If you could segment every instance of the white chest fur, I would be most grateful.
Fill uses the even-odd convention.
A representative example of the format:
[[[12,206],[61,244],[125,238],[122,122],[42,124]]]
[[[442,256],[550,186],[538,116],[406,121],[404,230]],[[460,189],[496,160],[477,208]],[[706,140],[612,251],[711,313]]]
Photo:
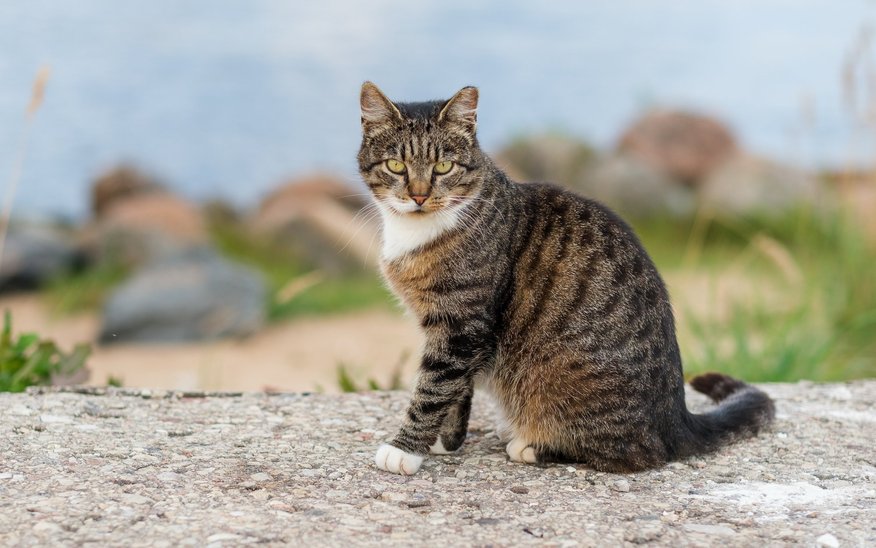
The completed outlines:
[[[383,223],[382,236],[383,240],[382,255],[383,260],[393,260],[427,244],[455,226],[459,221],[459,210],[446,210],[438,214],[434,213],[423,215],[401,215],[381,208]]]

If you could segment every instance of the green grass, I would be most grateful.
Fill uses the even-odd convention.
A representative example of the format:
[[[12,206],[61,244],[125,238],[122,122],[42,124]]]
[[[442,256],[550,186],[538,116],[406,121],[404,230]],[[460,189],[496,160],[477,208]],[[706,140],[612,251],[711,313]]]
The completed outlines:
[[[775,306],[775,299],[757,298],[731,303],[729,315],[718,320],[683,308],[679,325],[687,375],[716,369],[752,381],[790,381],[800,379],[827,381],[876,376],[876,278],[874,252],[856,226],[841,216],[819,216],[805,210],[779,218],[754,218],[704,222],[701,239],[689,245],[694,221],[650,221],[635,227],[662,272],[698,272],[707,276],[718,276],[735,266],[744,265],[741,271],[765,292],[778,292],[782,306]],[[717,302],[719,297],[714,293],[705,297],[709,303]]]
[[[401,378],[403,365],[407,358],[407,354],[403,353],[398,363],[394,368],[388,383],[384,387],[375,379],[371,377],[367,378],[365,386],[360,386],[349,372],[349,366],[341,362],[337,368],[337,380],[339,389],[343,392],[347,393],[369,391],[399,390],[404,388]]]
[[[288,285],[314,273],[315,266],[307,264],[289,248],[267,238],[259,238],[250,234],[242,227],[232,222],[213,222],[211,226],[211,233],[214,241],[221,252],[232,260],[251,266],[263,274],[270,290],[270,301],[268,305],[268,316],[271,321],[283,320],[298,316],[312,314],[338,313],[376,306],[390,307],[392,299],[375,272],[360,270],[336,277],[323,277],[287,300],[281,297]]]
[[[90,346],[86,344],[79,344],[69,353],[61,351],[54,342],[44,339],[33,333],[25,333],[13,337],[11,315],[7,310],[4,314],[3,330],[0,334],[0,392],[23,392],[28,386],[41,385],[50,385],[55,376],[65,376],[74,374],[83,368],[90,351]]]
[[[50,281],[46,289],[46,296],[55,312],[66,314],[97,309],[101,307],[106,297],[113,288],[125,279],[129,271],[118,263],[103,263],[78,271],[69,273]]]

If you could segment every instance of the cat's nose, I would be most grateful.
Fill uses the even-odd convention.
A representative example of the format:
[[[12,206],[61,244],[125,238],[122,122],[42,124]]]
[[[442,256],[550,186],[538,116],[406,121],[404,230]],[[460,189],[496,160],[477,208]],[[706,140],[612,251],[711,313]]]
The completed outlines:
[[[411,194],[411,198],[418,206],[422,206],[424,202],[428,199],[428,195],[417,195]]]

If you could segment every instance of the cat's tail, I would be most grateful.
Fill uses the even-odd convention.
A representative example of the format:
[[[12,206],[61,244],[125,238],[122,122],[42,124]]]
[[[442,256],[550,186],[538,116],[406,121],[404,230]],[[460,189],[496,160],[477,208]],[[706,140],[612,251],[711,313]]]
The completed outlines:
[[[755,435],[773,420],[775,413],[774,402],[768,395],[759,389],[744,382],[719,373],[707,373],[691,379],[690,384],[694,389],[706,395],[719,405],[705,414],[687,414],[687,428],[680,447],[681,456],[687,456],[715,450],[721,445],[734,439]]]

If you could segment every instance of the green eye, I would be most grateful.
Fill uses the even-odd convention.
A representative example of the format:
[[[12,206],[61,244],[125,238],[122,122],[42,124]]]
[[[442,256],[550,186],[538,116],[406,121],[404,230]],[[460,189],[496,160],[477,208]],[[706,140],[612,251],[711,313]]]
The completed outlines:
[[[435,174],[441,175],[446,174],[452,170],[454,163],[450,161],[443,161],[434,165],[433,170]]]
[[[406,167],[404,163],[400,161],[392,159],[386,161],[387,168],[392,172],[400,175],[406,171]]]

